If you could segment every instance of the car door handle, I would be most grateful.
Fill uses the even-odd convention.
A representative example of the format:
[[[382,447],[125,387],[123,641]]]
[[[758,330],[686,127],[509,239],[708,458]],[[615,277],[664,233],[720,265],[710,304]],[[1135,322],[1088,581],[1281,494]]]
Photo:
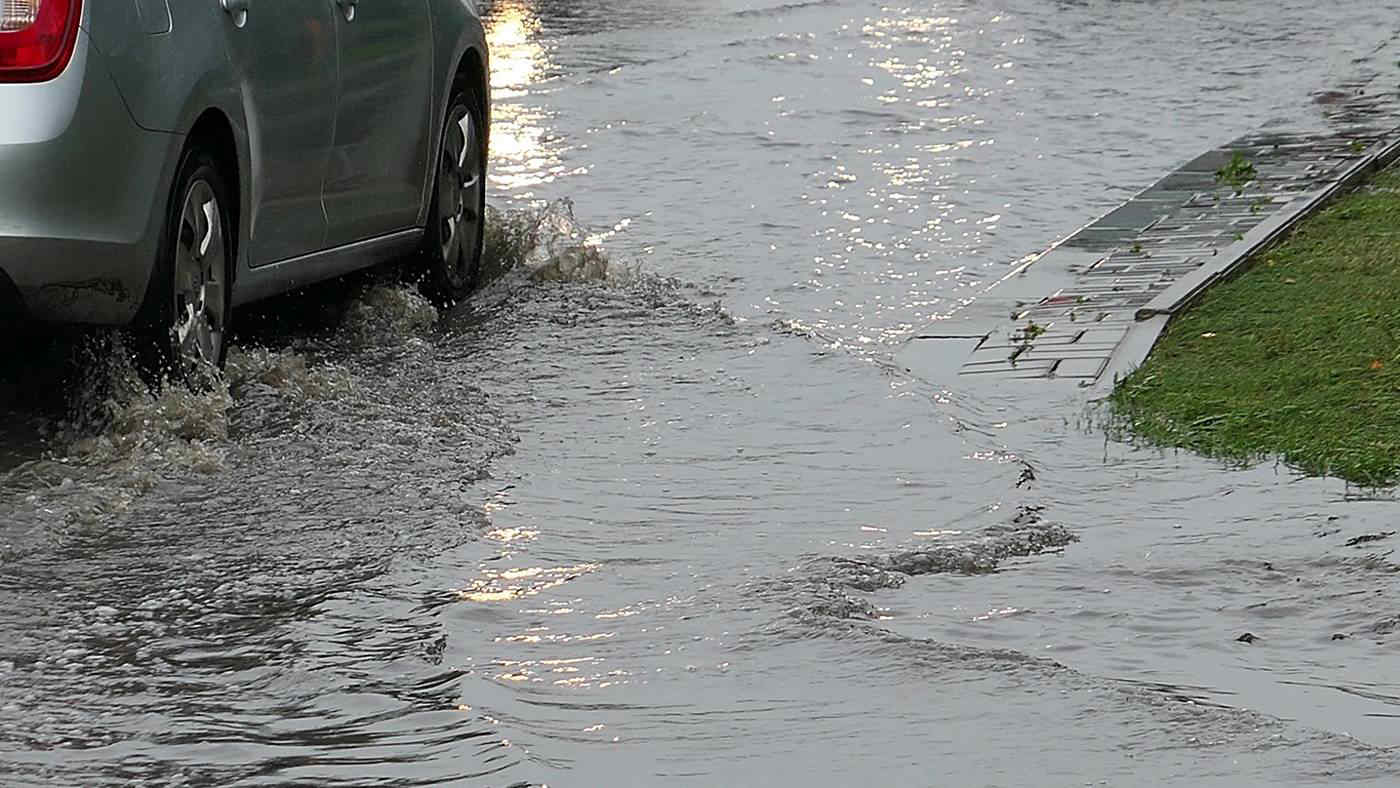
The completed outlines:
[[[233,23],[237,28],[241,28],[246,25],[249,9],[250,0],[220,0],[221,7],[232,19]]]
[[[342,13],[347,22],[353,22],[355,17],[356,11],[358,4],[358,0],[336,0],[337,5],[341,8]]]

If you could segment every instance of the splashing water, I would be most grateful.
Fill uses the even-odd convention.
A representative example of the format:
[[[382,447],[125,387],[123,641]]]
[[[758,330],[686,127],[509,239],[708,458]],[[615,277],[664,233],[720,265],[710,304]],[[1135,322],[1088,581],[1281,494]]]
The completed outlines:
[[[627,283],[637,277],[639,265],[617,265],[574,217],[572,201],[562,198],[535,210],[513,209],[504,211],[488,207],[483,263],[484,278],[488,281],[512,271],[520,271],[536,282],[558,282],[575,283],[608,281]]]
[[[29,489],[30,506],[57,515],[60,532],[109,525],[143,495],[163,482],[188,474],[216,474],[231,471],[231,458],[243,433],[277,423],[309,404],[342,401],[358,396],[353,360],[342,358],[344,350],[429,350],[425,335],[436,328],[443,316],[395,267],[387,267],[367,273],[359,286],[323,288],[315,294],[330,322],[255,334],[247,339],[261,343],[230,347],[224,370],[204,369],[197,384],[150,386],[140,371],[130,338],[122,331],[91,332],[52,354],[52,365],[66,369],[51,382],[63,409],[50,415],[32,414],[45,425],[39,431],[45,449],[8,470],[0,481]],[[658,303],[675,300],[668,283],[639,275],[636,266],[614,266],[601,247],[574,218],[571,202],[559,201],[534,209],[488,209],[482,281],[503,280],[477,301],[478,308],[500,299],[510,302],[533,287],[572,284],[646,288]],[[269,312],[276,323],[277,304]]]
[[[285,350],[272,350],[260,347],[230,349],[225,372],[228,389],[240,400],[255,389],[300,402],[311,400],[327,400],[350,393],[353,388],[352,376],[341,366],[329,363],[315,366],[310,365],[305,355]]]
[[[289,349],[231,347],[223,374],[208,370],[202,386],[164,385],[153,391],[139,374],[129,342],[122,332],[106,332],[88,337],[75,348],[73,363],[78,375],[68,391],[68,416],[55,423],[51,442],[59,461],[72,464],[141,466],[146,470],[171,466],[209,473],[222,469],[232,409],[245,396],[272,394],[296,402],[330,399],[346,395],[354,388],[349,371],[333,363],[312,364],[304,353]],[[536,282],[571,282],[630,281],[633,271],[616,268],[575,219],[570,201],[562,200],[535,210],[489,208],[483,266],[490,277],[517,270]],[[349,299],[330,337],[358,347],[396,345],[421,337],[439,323],[440,313],[414,286],[379,276]]]
[[[84,363],[77,386],[70,391],[69,418],[59,426],[57,444],[63,448],[62,461],[84,464],[136,463],[151,466],[169,461],[204,472],[221,469],[223,452],[213,444],[228,437],[227,412],[234,402],[218,374],[210,372],[206,385],[191,387],[167,384],[154,391],[142,379],[123,333],[113,332],[91,338],[79,354]]]
[[[420,335],[432,329],[439,319],[439,312],[414,286],[378,284],[367,288],[351,301],[343,318],[341,331],[355,346],[395,344]]]

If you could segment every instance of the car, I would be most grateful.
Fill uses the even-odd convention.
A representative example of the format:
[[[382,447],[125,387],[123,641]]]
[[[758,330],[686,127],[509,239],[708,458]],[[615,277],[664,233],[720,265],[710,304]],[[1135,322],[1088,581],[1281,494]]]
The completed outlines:
[[[393,259],[416,259],[429,295],[447,303],[466,296],[473,284],[482,251],[490,109],[489,52],[472,0],[0,0],[0,325],[28,322],[134,326],[173,365],[223,362],[234,311],[245,304]]]

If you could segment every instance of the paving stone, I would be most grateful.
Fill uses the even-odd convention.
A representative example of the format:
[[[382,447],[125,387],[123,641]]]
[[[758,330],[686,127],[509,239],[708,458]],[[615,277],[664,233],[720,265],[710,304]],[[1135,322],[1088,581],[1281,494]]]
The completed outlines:
[[[945,339],[917,338],[908,342],[895,359],[898,364],[907,369],[917,369],[921,375],[928,379],[936,381],[955,376],[970,354],[975,353],[977,346],[983,341],[981,337],[959,337]]]
[[[1079,341],[1085,344],[1115,344],[1123,338],[1127,330],[1126,326],[1112,326],[1110,327],[1098,327],[1085,330]]]
[[[1060,378],[1070,378],[1087,380],[1091,381],[1097,379],[1107,365],[1108,356],[1101,358],[1079,359],[1067,359],[1058,363],[1053,371],[1054,376]]]
[[[1098,228],[1119,228],[1134,231],[1140,231],[1151,226],[1169,213],[1171,209],[1171,204],[1157,201],[1134,200],[1120,206],[1096,222],[1094,226]]]
[[[961,366],[965,372],[970,368],[984,368],[999,367],[1003,365],[1009,366],[1016,353],[1017,347],[999,345],[978,348],[967,357]]]
[[[963,367],[960,374],[964,375],[994,377],[998,379],[1005,378],[1042,378],[1049,377],[1057,362],[1047,361],[1019,365],[1007,364],[995,369],[982,367],[970,364]]]
[[[1055,361],[1078,360],[1094,359],[1105,363],[1112,354],[1115,346],[1101,349],[1085,349],[1074,346],[1059,346],[1052,348],[1037,348],[1018,356],[1017,361],[1022,364],[1029,362],[1050,360]]]
[[[1177,190],[1200,190],[1213,188],[1217,185],[1214,173],[1184,172],[1175,172],[1158,182],[1164,189]]]
[[[1179,171],[1188,172],[1205,172],[1213,175],[1230,161],[1233,152],[1225,150],[1213,150],[1202,154],[1181,167]]]

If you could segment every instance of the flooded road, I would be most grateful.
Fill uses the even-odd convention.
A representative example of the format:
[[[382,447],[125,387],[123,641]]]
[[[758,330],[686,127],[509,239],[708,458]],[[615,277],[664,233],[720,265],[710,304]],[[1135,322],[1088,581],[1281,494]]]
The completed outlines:
[[[1274,121],[1292,128],[1326,124],[1315,94],[1369,72],[1394,89],[1397,3],[1209,2],[792,3],[502,0],[486,5],[495,89],[493,281],[467,303],[441,315],[384,271],[243,313],[225,387],[152,399],[142,394],[110,338],[82,339],[7,371],[5,444],[0,455],[0,771],[5,785],[854,785],[1395,785],[1400,693],[1394,650],[1400,622],[1392,501],[1270,465],[1244,469],[1119,443],[1072,387],[996,386],[910,374],[894,358],[914,331],[1001,316],[1006,305],[985,293],[1009,269],[1212,144]],[[578,240],[603,244],[609,263],[578,255]],[[91,356],[72,379],[71,346]]]

